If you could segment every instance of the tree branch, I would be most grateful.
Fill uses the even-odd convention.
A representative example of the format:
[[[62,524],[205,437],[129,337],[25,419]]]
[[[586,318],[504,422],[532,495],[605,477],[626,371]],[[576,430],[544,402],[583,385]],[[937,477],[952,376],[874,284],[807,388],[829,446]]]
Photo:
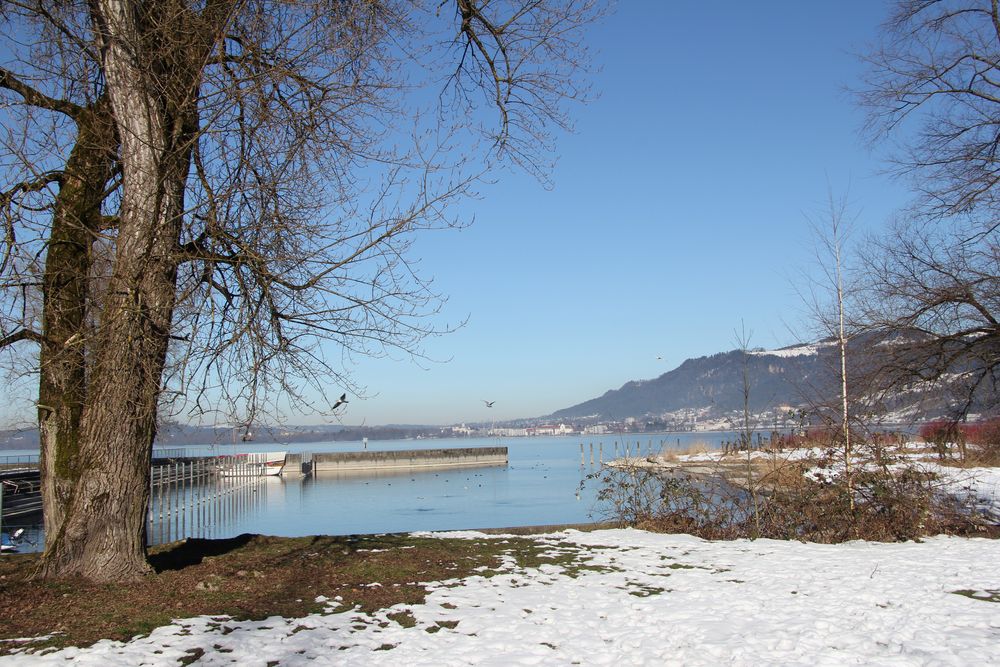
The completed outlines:
[[[0,349],[4,348],[24,340],[29,340],[42,345],[46,340],[44,336],[30,329],[22,329],[14,333],[0,339]]]
[[[68,101],[50,97],[17,78],[14,74],[5,68],[0,67],[0,88],[5,88],[20,95],[26,104],[40,108],[61,113],[75,120],[85,109],[79,105]]]

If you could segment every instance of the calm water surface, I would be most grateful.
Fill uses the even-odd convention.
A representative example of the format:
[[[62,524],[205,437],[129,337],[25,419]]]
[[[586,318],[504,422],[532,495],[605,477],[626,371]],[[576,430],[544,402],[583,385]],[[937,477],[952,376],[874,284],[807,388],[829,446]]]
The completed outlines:
[[[352,474],[321,473],[310,477],[270,477],[239,495],[227,509],[207,522],[187,521],[185,534],[221,538],[248,532],[283,536],[370,533],[489,528],[588,522],[602,519],[595,503],[597,489],[595,483],[580,484],[587,475],[599,469],[600,451],[605,461],[614,458],[616,442],[621,455],[627,441],[633,453],[640,442],[643,453],[651,449],[686,447],[699,442],[713,448],[735,436],[729,431],[653,435],[552,437],[457,439],[368,442],[368,451],[497,446],[508,446],[509,464],[505,466]],[[362,442],[323,442],[284,445],[249,443],[237,445],[195,446],[185,448],[190,456],[213,455],[255,451],[324,452],[362,451]],[[594,466],[590,462],[590,444],[594,446]],[[33,531],[34,540],[41,546],[41,535]],[[580,444],[584,443],[584,461],[582,466]]]

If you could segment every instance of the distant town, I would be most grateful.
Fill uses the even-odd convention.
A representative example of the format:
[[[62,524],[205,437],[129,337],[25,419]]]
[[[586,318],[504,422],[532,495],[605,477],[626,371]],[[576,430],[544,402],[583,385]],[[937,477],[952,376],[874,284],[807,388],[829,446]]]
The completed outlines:
[[[515,420],[498,424],[486,422],[470,422],[444,426],[430,425],[347,426],[343,425],[259,426],[250,428],[204,427],[169,423],[160,428],[155,446],[162,447],[205,444],[240,444],[251,442],[300,443],[304,442],[382,440],[495,437],[508,438],[583,435],[606,435],[632,433],[709,431],[738,429],[742,423],[742,413],[734,412],[721,416],[713,415],[709,409],[688,409],[654,416],[632,417],[616,420],[593,417],[556,421],[543,418]],[[800,426],[798,409],[784,405],[778,409],[765,411],[751,416],[751,427],[764,430],[793,428]],[[0,450],[30,450],[39,448],[37,429],[27,427],[22,429],[0,431]]]

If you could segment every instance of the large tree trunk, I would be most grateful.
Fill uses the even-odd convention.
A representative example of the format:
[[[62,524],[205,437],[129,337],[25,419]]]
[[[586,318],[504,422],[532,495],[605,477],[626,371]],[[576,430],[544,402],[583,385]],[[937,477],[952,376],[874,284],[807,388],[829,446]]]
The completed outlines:
[[[101,226],[101,206],[114,164],[114,129],[106,97],[77,116],[77,139],[64,170],[54,208],[43,281],[43,344],[40,350],[38,420],[40,433],[42,493],[46,534],[58,535],[79,471],[80,421],[86,397],[86,351],[89,346],[86,328],[94,241]]]
[[[125,0],[95,1],[95,24],[102,40],[104,73],[120,142],[120,161],[123,177],[115,262],[95,337],[86,398],[80,418],[79,471],[59,532],[49,536],[40,572],[45,576],[81,575],[94,580],[125,580],[138,578],[150,570],[145,557],[145,520],[148,501],[151,451],[156,429],[156,416],[174,306],[185,183],[197,127],[193,104],[200,67],[177,17],[183,17],[183,5],[166,2],[142,5]]]

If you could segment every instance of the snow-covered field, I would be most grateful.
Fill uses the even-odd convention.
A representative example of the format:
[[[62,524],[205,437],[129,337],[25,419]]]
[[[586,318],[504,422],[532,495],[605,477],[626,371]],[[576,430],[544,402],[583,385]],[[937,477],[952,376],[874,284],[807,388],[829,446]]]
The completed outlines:
[[[571,565],[521,569],[509,562],[500,575],[426,584],[431,591],[423,605],[399,605],[368,618],[329,599],[326,613],[299,618],[244,622],[205,617],[183,619],[127,643],[104,641],[86,649],[71,648],[41,656],[8,656],[0,664],[74,665],[172,665],[201,654],[198,665],[549,665],[922,665],[979,665],[1000,663],[1000,541],[936,536],[920,543],[820,545],[766,540],[710,543],[690,536],[653,534],[634,530],[608,530],[589,533],[567,531],[535,537],[553,551],[575,559]],[[388,616],[408,611],[416,623],[406,628]],[[503,539],[470,533],[445,533],[449,536]]]

